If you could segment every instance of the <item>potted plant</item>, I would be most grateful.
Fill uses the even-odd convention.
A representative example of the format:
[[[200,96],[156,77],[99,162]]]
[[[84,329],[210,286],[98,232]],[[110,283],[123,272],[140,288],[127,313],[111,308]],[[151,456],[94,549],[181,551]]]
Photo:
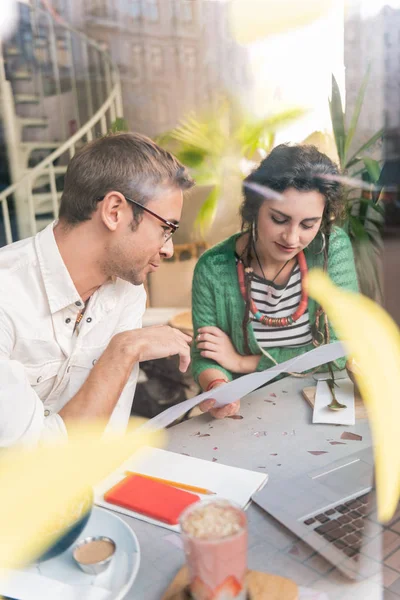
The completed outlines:
[[[358,93],[353,114],[347,120],[342,105],[342,101],[338,84],[333,75],[331,98],[329,102],[333,132],[341,172],[345,182],[345,216],[343,225],[349,236],[353,245],[361,292],[379,302],[382,300],[382,291],[380,269],[381,235],[383,224],[384,209],[376,191],[381,169],[380,163],[368,154],[383,137],[383,129],[379,130],[355,151],[351,149],[352,144],[357,127],[369,78],[369,68]],[[346,128],[346,119],[349,124]]]
[[[203,198],[191,229],[187,234],[190,239],[202,239],[214,244],[239,228],[238,211],[241,200],[241,187],[243,179],[272,148],[274,144],[276,131],[293,122],[303,115],[305,111],[297,108],[291,109],[259,119],[250,116],[243,106],[230,98],[221,98],[213,111],[199,116],[190,114],[175,128],[160,136],[157,142],[170,149],[190,170],[198,186],[203,191]]]
[[[302,109],[291,109],[259,119],[250,116],[243,106],[230,98],[222,97],[213,110],[200,115],[190,114],[175,128],[158,137],[157,142],[172,151],[190,170],[197,184],[187,200],[180,228],[176,238],[176,252],[169,265],[166,260],[160,270],[151,276],[150,283],[151,306],[160,306],[163,302],[170,306],[190,306],[191,285],[193,270],[198,257],[207,245],[215,244],[240,229],[239,208],[242,199],[241,190],[243,179],[273,147],[276,131],[297,119],[305,113]],[[165,299],[165,282],[180,279],[180,284],[176,289],[175,299],[173,294]]]

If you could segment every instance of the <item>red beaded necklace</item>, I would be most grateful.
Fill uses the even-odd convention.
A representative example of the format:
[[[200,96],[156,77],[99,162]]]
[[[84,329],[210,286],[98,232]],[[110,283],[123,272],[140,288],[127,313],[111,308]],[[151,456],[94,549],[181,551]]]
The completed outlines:
[[[252,298],[250,298],[250,309],[256,320],[267,326],[274,327],[282,327],[293,324],[295,322],[305,313],[308,305],[308,294],[306,293],[308,270],[306,261],[303,250],[297,254],[297,260],[300,268],[302,289],[301,294],[301,299],[297,309],[290,317],[274,318],[261,314]],[[250,275],[253,271],[252,267],[245,268],[242,260],[240,258],[237,264],[238,279],[241,293],[246,303],[247,298],[245,276],[246,278],[245,272]]]

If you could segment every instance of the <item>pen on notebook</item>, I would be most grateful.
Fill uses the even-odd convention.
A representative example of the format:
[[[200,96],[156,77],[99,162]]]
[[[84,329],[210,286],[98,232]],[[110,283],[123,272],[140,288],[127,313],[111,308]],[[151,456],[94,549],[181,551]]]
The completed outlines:
[[[189,491],[195,492],[200,494],[209,495],[215,495],[215,492],[209,490],[204,488],[183,483],[177,482],[140,473],[130,471],[126,471],[125,475],[129,476],[130,475],[136,475],[171,486],[180,488]]]

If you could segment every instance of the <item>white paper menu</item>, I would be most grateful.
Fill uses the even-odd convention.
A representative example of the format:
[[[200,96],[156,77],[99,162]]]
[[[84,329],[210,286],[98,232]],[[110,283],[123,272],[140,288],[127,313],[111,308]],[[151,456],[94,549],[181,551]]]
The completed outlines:
[[[283,373],[294,372],[303,372],[338,359],[346,355],[346,349],[340,341],[318,347],[304,354],[274,366],[266,370],[246,375],[208,392],[204,392],[195,397],[173,406],[146,422],[140,429],[158,430],[166,427],[204,400],[211,397],[216,400],[216,407],[221,407],[239,399]]]

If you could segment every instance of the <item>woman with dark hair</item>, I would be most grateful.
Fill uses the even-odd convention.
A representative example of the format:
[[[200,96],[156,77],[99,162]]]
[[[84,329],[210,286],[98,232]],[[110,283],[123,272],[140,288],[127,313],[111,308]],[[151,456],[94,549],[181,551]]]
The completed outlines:
[[[343,208],[341,187],[337,180],[338,170],[335,164],[314,146],[302,145],[291,146],[283,144],[275,148],[245,180],[243,187],[244,200],[241,207],[242,231],[205,252],[197,263],[194,275],[192,295],[192,308],[195,339],[192,349],[192,372],[203,390],[209,390],[243,374],[263,370],[308,351],[321,344],[327,344],[337,339],[328,322],[326,315],[307,294],[305,283],[308,270],[315,267],[324,268],[334,283],[344,289],[358,291],[358,285],[351,243],[346,233],[335,224],[340,218]],[[214,400],[202,402],[201,408],[220,418],[234,414],[239,408],[239,401],[218,409],[212,409]],[[336,362],[337,368],[345,368],[345,358]]]

